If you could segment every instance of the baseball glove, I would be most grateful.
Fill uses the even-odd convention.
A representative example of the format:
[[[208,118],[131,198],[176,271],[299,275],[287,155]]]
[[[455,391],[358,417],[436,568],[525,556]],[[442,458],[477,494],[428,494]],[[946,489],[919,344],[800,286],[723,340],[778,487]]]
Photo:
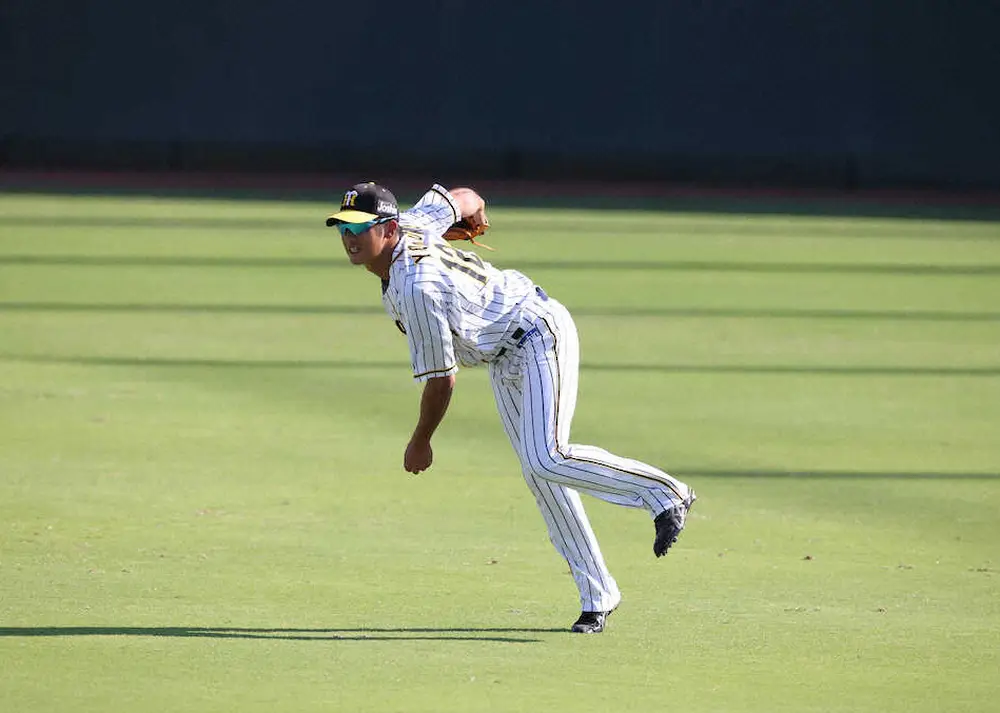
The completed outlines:
[[[449,241],[457,241],[461,240],[468,241],[475,245],[485,248],[489,250],[493,250],[493,248],[477,241],[476,238],[484,235],[490,224],[486,222],[478,223],[469,218],[463,218],[457,222],[453,223],[443,235],[443,238]]]

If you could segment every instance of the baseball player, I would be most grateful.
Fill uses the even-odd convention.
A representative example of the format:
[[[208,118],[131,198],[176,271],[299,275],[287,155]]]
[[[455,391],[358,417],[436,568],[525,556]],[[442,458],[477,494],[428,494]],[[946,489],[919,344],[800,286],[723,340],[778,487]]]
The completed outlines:
[[[663,556],[677,539],[696,496],[690,487],[655,467],[590,446],[570,443],[570,426],[576,402],[579,361],[578,331],[567,309],[519,271],[498,269],[472,252],[456,249],[450,241],[460,238],[474,241],[488,226],[484,200],[471,188],[446,189],[436,184],[411,208],[400,214],[394,194],[376,183],[361,183],[345,191],[339,211],[327,217],[326,224],[338,228],[348,259],[381,278],[383,306],[408,340],[414,380],[424,383],[417,423],[403,456],[404,470],[416,474],[432,466],[431,438],[445,415],[460,366],[487,365],[499,414],[548,529],[550,540],[569,565],[579,591],[583,611],[570,630],[581,633],[600,633],[621,599],[619,588],[607,567],[579,495],[585,493],[617,505],[647,509],[655,522],[654,555]]]

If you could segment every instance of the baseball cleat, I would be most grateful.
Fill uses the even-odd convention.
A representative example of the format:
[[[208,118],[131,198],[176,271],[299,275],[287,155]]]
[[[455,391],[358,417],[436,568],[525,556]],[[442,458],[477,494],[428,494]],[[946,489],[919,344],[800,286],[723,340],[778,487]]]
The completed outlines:
[[[571,627],[571,631],[575,633],[593,634],[600,633],[604,630],[607,617],[615,610],[605,612],[595,612],[583,611],[578,619]]]
[[[697,497],[693,490],[689,490],[689,496],[680,503],[659,514],[654,521],[656,532],[653,548],[654,553],[656,557],[662,557],[667,553],[672,544],[676,542],[680,533],[684,528],[687,514]]]

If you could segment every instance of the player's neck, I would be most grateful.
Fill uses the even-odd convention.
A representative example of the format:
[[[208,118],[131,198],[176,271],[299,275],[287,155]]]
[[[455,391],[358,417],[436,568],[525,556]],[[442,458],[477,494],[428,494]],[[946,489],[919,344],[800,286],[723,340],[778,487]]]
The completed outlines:
[[[387,241],[379,254],[373,258],[371,262],[366,265],[366,269],[379,277],[384,281],[389,280],[389,271],[392,261],[392,257],[399,240],[398,233]]]

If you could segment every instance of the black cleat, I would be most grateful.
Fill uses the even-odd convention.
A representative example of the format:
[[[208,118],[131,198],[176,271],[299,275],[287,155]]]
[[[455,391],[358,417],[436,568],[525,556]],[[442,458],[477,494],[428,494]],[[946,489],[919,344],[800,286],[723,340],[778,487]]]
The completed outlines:
[[[600,633],[604,630],[607,617],[615,610],[611,610],[606,612],[595,612],[583,611],[578,619],[571,627],[571,631],[575,633],[593,634]]]
[[[694,491],[690,490],[689,495],[683,502],[668,509],[658,515],[654,521],[656,532],[653,548],[654,553],[656,557],[662,557],[667,553],[672,544],[676,542],[680,533],[684,528],[688,512],[697,498]]]

